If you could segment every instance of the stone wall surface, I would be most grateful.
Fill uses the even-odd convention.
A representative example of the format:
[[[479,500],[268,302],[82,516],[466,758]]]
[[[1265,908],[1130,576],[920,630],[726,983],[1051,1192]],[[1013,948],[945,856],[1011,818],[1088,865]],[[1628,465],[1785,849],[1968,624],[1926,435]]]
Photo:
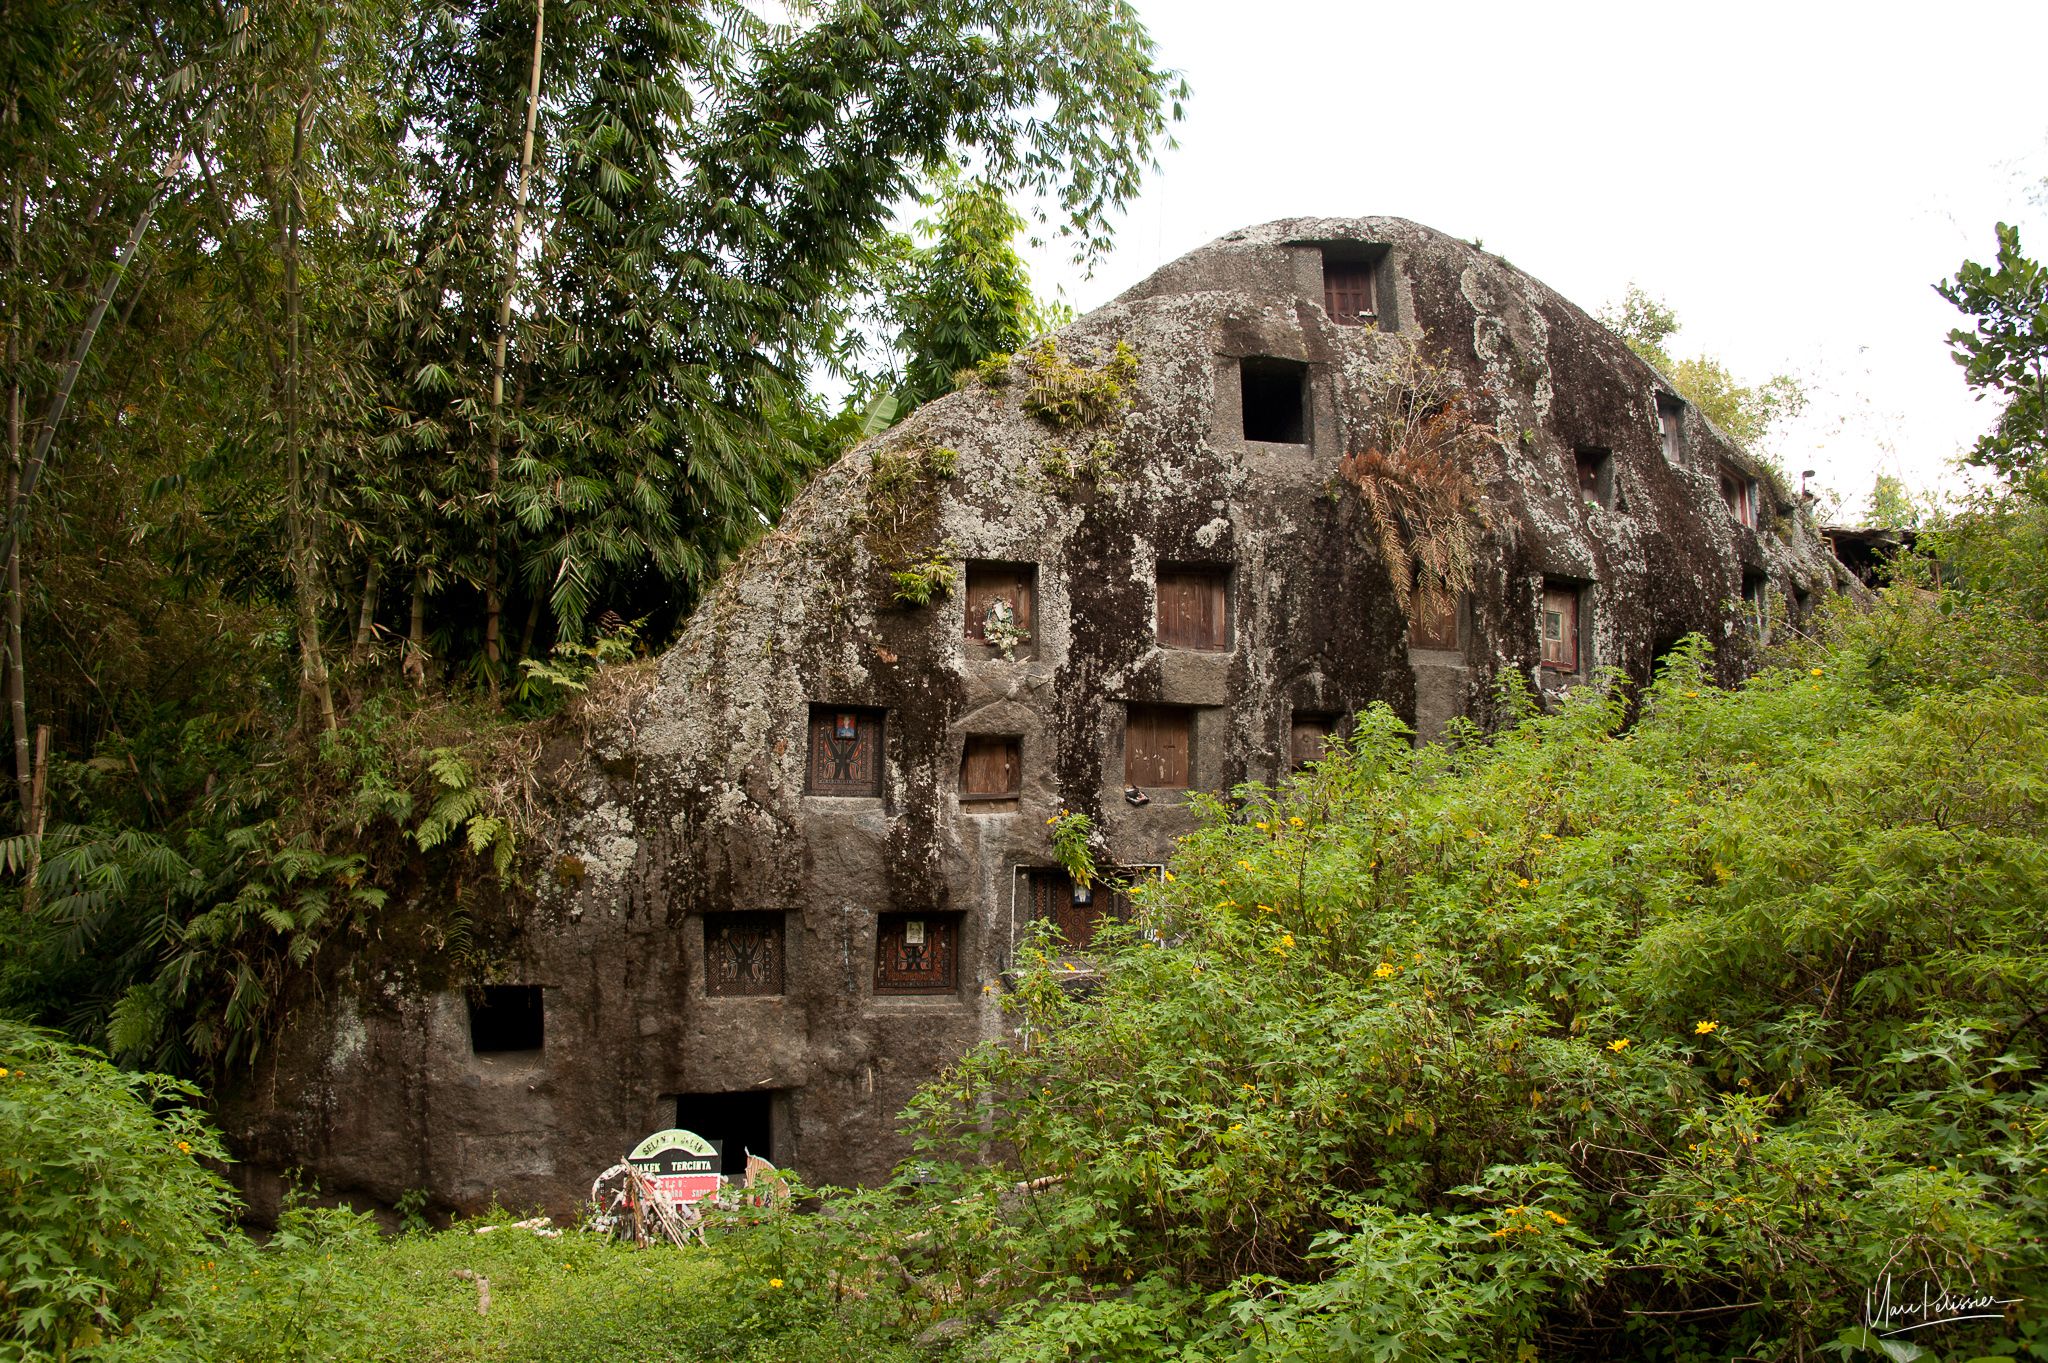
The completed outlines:
[[[331,1190],[387,1204],[420,1187],[449,1208],[569,1206],[640,1136],[676,1121],[679,1095],[723,1095],[683,1110],[714,1126],[733,1110],[764,1111],[769,1157],[815,1181],[878,1181],[907,1153],[894,1119],[917,1088],[972,1043],[1003,1036],[1002,980],[1033,907],[1021,869],[1052,866],[1045,821],[1065,808],[1094,816],[1106,866],[1157,865],[1194,821],[1177,792],[1153,789],[1142,808],[1123,798],[1126,705],[1192,707],[1192,783],[1210,791],[1284,776],[1295,715],[1341,715],[1382,700],[1429,734],[1460,713],[1486,723],[1504,673],[1553,690],[1611,666],[1644,681],[1659,653],[1693,630],[1713,640],[1724,680],[1739,677],[1757,645],[1744,591],[1802,604],[1846,584],[1839,566],[1783,490],[1761,476],[1759,529],[1742,526],[1722,502],[1722,475],[1759,476],[1744,455],[1688,406],[1668,455],[1658,408],[1669,386],[1588,315],[1493,255],[1398,218],[1291,220],[1237,232],[1174,263],[1056,337],[1062,360],[1101,366],[1122,342],[1138,357],[1127,409],[1067,430],[1029,413],[1023,360],[926,407],[825,470],[707,597],[638,700],[609,717],[563,774],[568,793],[534,903],[519,911],[516,952],[490,978],[544,990],[545,1042],[538,1051],[473,1055],[465,995],[346,975],[307,1006],[225,1113],[262,1209],[274,1170],[303,1168]],[[1392,375],[1416,352],[1449,370],[1494,438],[1465,471],[1484,495],[1488,524],[1453,648],[1414,649],[1357,490],[1337,476],[1340,457],[1368,442]],[[934,551],[949,561],[1036,565],[1033,635],[1014,662],[967,636],[963,585],[921,607],[897,601],[890,572]],[[805,794],[811,706],[885,710],[882,792],[873,799]],[[782,915],[785,967],[779,995],[717,998],[706,994],[706,917],[739,910]],[[958,980],[942,994],[893,996],[876,992],[877,916],[887,911],[958,925]],[[1227,569],[1230,647],[1212,651],[1158,647],[1153,586],[1160,563]],[[1246,441],[1239,375],[1246,356],[1306,365],[1305,441]],[[1023,777],[1013,809],[977,813],[957,799],[963,743],[972,734],[1021,737]],[[1324,311],[1324,243],[1377,256],[1379,326],[1337,325]],[[1539,606],[1546,581],[1580,589],[1584,665],[1571,674],[1539,667]],[[1583,448],[1610,452],[1608,507],[1581,493],[1574,457]]]

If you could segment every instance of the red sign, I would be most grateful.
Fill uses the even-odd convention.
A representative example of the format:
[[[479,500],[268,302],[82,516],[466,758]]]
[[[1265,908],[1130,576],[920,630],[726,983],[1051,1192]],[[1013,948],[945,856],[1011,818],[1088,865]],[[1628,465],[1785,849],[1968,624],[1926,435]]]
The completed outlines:
[[[667,1200],[676,1205],[717,1197],[723,1184],[719,1143],[708,1141],[687,1130],[671,1129],[649,1135],[628,1155],[628,1163]]]

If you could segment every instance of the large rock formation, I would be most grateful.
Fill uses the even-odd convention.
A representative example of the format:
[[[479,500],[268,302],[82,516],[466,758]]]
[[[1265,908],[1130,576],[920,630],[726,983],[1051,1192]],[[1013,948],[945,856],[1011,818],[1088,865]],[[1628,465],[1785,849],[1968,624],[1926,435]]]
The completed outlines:
[[[568,1204],[644,1133],[678,1122],[826,1181],[877,1180],[905,1153],[894,1118],[917,1087],[973,1042],[1002,1035],[1001,981],[1032,919],[1052,915],[1077,945],[1120,899],[1104,886],[1081,904],[1051,855],[1046,821],[1064,809],[1093,816],[1100,862],[1142,873],[1193,824],[1180,792],[1281,778],[1352,711],[1383,700],[1428,733],[1460,713],[1487,723],[1504,676],[1550,691],[1613,667],[1641,682],[1676,639],[1700,631],[1730,679],[1752,658],[1759,635],[1845,580],[1799,506],[1601,325],[1496,257],[1407,221],[1376,218],[1286,221],[1238,232],[1179,260],[1030,354],[999,364],[821,474],[698,610],[642,695],[593,732],[530,907],[488,990],[425,992],[397,977],[345,978],[306,1008],[228,1115],[252,1169],[304,1168],[334,1190],[387,1202],[418,1186],[450,1206]],[[1436,607],[1428,573],[1404,609],[1390,560],[1452,564],[1453,609]],[[996,598],[1016,605],[1014,658],[984,639]]]

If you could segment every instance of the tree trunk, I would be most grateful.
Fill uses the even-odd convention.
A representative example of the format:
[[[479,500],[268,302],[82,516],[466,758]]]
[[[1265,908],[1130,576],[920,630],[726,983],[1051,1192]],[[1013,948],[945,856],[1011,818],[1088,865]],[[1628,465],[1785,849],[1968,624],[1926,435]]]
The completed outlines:
[[[304,168],[308,125],[315,95],[310,86],[296,113],[292,156],[284,186],[284,299],[287,335],[284,406],[288,496],[288,523],[295,615],[300,649],[302,704],[310,701],[317,709],[325,732],[337,729],[336,711],[320,633],[321,563],[315,539],[315,509],[311,504],[307,460],[303,446],[300,251],[302,224],[300,177]]]
[[[505,375],[512,307],[517,283],[517,261],[522,236],[532,163],[542,75],[545,0],[535,0],[536,18],[522,150],[515,191],[513,223],[505,253],[505,281],[497,309],[497,331],[492,359],[491,425],[487,491],[490,526],[486,597],[485,650],[489,682],[495,695],[501,658],[502,600],[498,546],[498,520],[497,501],[501,460]]]
[[[7,695],[13,739],[14,769],[23,833],[29,833],[32,816],[32,774],[26,706],[19,539],[10,536],[6,558],[7,621],[6,628]],[[15,525],[22,469],[23,395],[20,378],[21,348],[21,299],[11,300],[7,353],[9,384],[7,438],[8,444],[7,525]],[[25,183],[16,182],[9,203],[9,245],[12,279],[16,288],[25,286],[22,268]],[[18,97],[9,97],[8,122],[18,126]]]
[[[424,644],[424,626],[427,602],[425,573],[421,571],[415,574],[411,595],[410,618],[404,660],[401,666],[416,688],[424,689],[427,656]]]
[[[360,605],[354,640],[355,655],[359,659],[368,646],[375,626],[376,607],[382,583],[383,563],[381,559],[373,557],[369,563]]]

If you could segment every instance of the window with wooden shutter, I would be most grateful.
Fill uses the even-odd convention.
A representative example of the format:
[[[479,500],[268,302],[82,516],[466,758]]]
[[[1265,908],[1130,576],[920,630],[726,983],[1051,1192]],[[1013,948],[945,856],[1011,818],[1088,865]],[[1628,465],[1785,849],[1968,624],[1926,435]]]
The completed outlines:
[[[1579,671],[1579,615],[1580,593],[1577,587],[1546,584],[1543,594],[1541,614],[1541,660],[1544,667],[1570,672]]]
[[[1289,755],[1291,770],[1300,771],[1323,758],[1335,735],[1337,718],[1333,715],[1296,712],[1292,718],[1290,726]]]
[[[1408,641],[1411,647],[1438,650],[1453,651],[1459,649],[1459,600],[1455,594],[1430,595],[1417,588],[1411,591],[1409,605],[1409,626]]]
[[[1191,759],[1192,711],[1184,707],[1134,704],[1128,705],[1125,741],[1125,784],[1140,787],[1187,788],[1192,782]]]
[[[966,568],[964,637],[995,650],[1000,644],[990,640],[988,630],[992,622],[999,624],[1007,611],[1009,625],[1019,635],[1011,650],[1012,656],[1033,656],[1032,640],[1035,635],[1035,584],[1037,575],[1035,565],[970,561]]]
[[[1048,919],[1055,925],[1069,950],[1075,953],[1085,952],[1092,943],[1097,930],[1105,920],[1126,918],[1128,911],[1128,902],[1119,884],[1099,875],[1088,890],[1078,890],[1065,870],[1048,868],[1030,870],[1028,883],[1032,916],[1037,919]]]
[[[960,914],[887,913],[878,915],[875,982],[875,994],[931,994],[952,992],[957,988]]]
[[[1332,260],[1326,255],[1324,265],[1325,305],[1331,320],[1341,325],[1362,325],[1376,320],[1375,266],[1363,261]]]
[[[1157,640],[1162,647],[1218,651],[1226,651],[1230,648],[1229,571],[1222,567],[1160,564],[1157,575]]]
[[[1021,738],[1014,736],[969,735],[964,742],[959,791],[960,802],[972,812],[998,812],[1015,809],[1021,789]]]
[[[737,912],[706,915],[704,922],[707,995],[723,997],[778,995],[784,991],[784,948],[785,914],[769,912]]]
[[[1720,471],[1720,485],[1723,500],[1731,517],[1746,527],[1755,528],[1757,524],[1757,481],[1737,466],[1723,464]]]
[[[884,758],[884,712],[880,710],[814,705],[810,709],[806,793],[817,795],[842,796],[877,796],[881,795]]]
[[[1659,394],[1657,400],[1659,429],[1662,452],[1666,462],[1676,467],[1682,464],[1684,452],[1682,430],[1683,402],[1669,394]]]

